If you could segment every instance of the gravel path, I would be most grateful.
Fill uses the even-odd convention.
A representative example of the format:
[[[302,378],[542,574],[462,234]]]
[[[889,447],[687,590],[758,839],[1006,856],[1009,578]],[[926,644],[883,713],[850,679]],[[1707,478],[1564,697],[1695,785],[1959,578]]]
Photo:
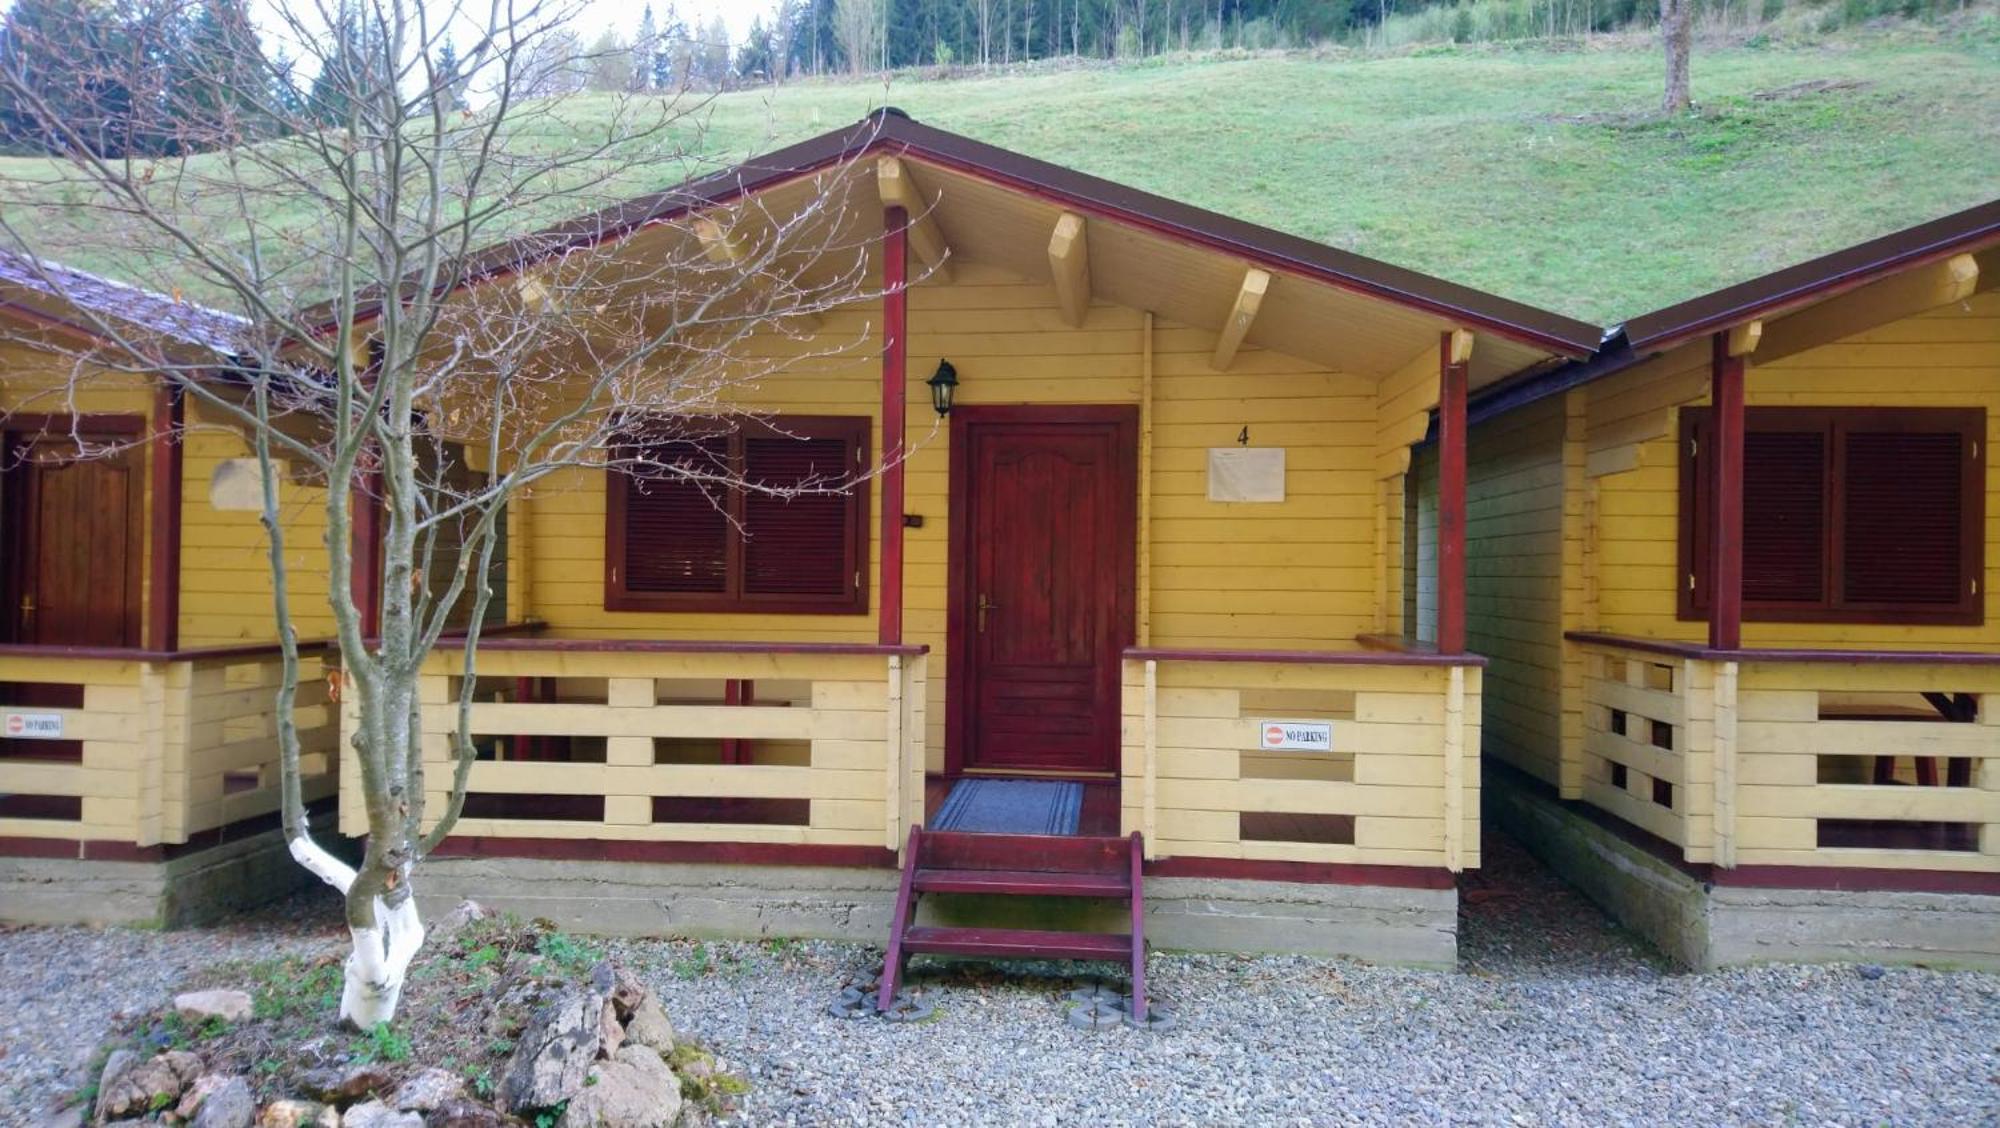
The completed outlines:
[[[845,975],[879,961],[879,951],[840,944],[617,942],[614,952],[653,982],[683,1031],[702,1039],[754,1084],[740,1115],[746,1123],[1095,1124],[1147,1123],[2000,1124],[2000,976],[1891,968],[1874,979],[1852,966],[1754,968],[1698,976],[1673,974],[1503,838],[1486,843],[1487,867],[1465,887],[1461,972],[1419,972],[1298,958],[1161,955],[1151,965],[1157,992],[1178,1005],[1178,1027],[1167,1032],[1079,1031],[1064,1022],[1063,996],[1072,983],[1050,967],[918,963],[916,981],[937,1014],[919,1026],[833,1019],[824,1010]],[[222,955],[257,954],[304,942],[295,927],[249,923],[221,932],[164,935],[39,929],[0,933],[0,974],[17,1006],[0,1016],[6,1111],[69,1081],[31,1033],[159,997],[180,970]]]

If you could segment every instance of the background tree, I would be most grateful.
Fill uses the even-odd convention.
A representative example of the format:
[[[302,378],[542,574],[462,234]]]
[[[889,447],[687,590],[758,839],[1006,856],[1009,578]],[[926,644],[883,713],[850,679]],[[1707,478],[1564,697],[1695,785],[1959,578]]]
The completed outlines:
[[[630,91],[634,80],[634,71],[631,51],[613,28],[606,28],[590,47],[587,60],[589,89],[598,92],[613,93]]]
[[[817,172],[816,192],[781,210],[746,201],[719,218],[737,233],[738,261],[713,262],[684,213],[638,216],[616,201],[712,168],[696,157],[700,108],[664,98],[621,98],[589,136],[556,146],[564,100],[524,98],[538,60],[566,58],[571,7],[530,2],[492,8],[452,74],[436,65],[447,39],[418,0],[369,0],[337,9],[327,28],[315,0],[281,0],[280,15],[314,75],[311,98],[296,106],[275,93],[274,67],[218,102],[204,98],[168,107],[184,134],[228,155],[177,164],[107,155],[101,101],[60,101],[23,66],[0,71],[0,89],[63,159],[38,166],[37,178],[58,175],[104,245],[63,251],[120,251],[131,281],[201,299],[242,319],[228,360],[193,363],[161,352],[120,320],[91,316],[96,339],[79,360],[165,382],[193,400],[198,421],[221,421],[247,436],[260,469],[274,617],[284,670],[276,700],[283,824],[292,857],[341,893],[352,947],[345,964],[341,1017],[363,1028],[394,1018],[406,969],[425,937],[414,894],[424,857],[453,830],[476,753],[467,726],[507,504],[552,474],[584,467],[780,494],[851,487],[853,482],[764,483],[736,478],[729,468],[622,442],[638,428],[659,438],[711,433],[738,410],[736,388],[772,377],[797,359],[760,361],[738,346],[753,333],[796,333],[806,314],[865,297],[866,244],[843,218],[857,170],[841,164]],[[278,489],[301,480],[319,484],[327,554],[326,595],[356,726],[349,741],[368,838],[354,865],[316,841],[303,804],[294,702],[300,663]],[[417,679],[434,652],[451,653],[463,691],[452,706],[451,778],[427,781]],[[363,504],[381,512],[380,589],[355,589],[356,511]],[[10,27],[21,59],[69,41],[70,29],[25,20]],[[249,141],[217,107],[248,104],[277,124],[279,140]],[[0,238],[28,255],[46,249],[0,212]],[[220,46],[252,59],[247,27],[230,23]],[[451,112],[451,85],[462,80],[479,112]],[[823,356],[843,346],[818,341],[790,353]],[[568,226],[544,235],[520,234],[564,216]],[[43,281],[60,293],[69,276],[49,271]]]
[[[835,35],[849,73],[857,75],[882,67],[883,63],[885,0],[834,0],[835,20]]]
[[[1660,0],[1660,32],[1665,54],[1665,83],[1662,107],[1664,114],[1684,113],[1690,105],[1691,0]]]

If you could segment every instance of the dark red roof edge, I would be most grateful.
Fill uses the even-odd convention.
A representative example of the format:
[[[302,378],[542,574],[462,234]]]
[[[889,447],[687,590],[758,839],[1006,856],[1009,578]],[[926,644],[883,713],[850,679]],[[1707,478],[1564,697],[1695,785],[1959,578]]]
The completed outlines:
[[[1659,349],[1693,336],[1733,326],[1779,307],[1861,285],[1898,270],[1961,252],[1990,240],[2000,240],[2000,198],[1634,318],[1623,327],[1633,350],[1641,352]]]
[[[1605,337],[1598,326],[1132,188],[916,122],[897,110],[880,110],[859,122],[751,159],[727,169],[497,244],[472,256],[458,276],[459,286],[504,276],[551,255],[621,237],[643,225],[720,204],[877,149],[891,149],[1110,218],[1127,222],[1337,286],[1438,314],[1569,356],[1589,356]]]

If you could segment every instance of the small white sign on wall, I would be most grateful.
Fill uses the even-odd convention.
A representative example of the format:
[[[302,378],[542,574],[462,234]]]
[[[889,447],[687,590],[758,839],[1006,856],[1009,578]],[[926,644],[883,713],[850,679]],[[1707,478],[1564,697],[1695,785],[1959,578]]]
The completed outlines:
[[[1332,751],[1332,723],[1327,721],[1282,720],[1264,720],[1258,722],[1258,746],[1265,750],[1316,751]]]
[[[1285,448],[1224,447],[1209,449],[1207,495],[1208,501],[1223,502],[1273,503],[1285,501]]]
[[[58,740],[64,737],[64,717],[60,714],[14,713],[9,711],[4,718],[4,737],[11,739]]]

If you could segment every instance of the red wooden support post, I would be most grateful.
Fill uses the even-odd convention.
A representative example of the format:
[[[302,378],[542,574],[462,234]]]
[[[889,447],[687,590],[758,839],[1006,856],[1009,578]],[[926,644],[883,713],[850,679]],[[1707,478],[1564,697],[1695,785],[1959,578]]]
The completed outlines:
[[[1711,586],[1709,645],[1717,649],[1738,649],[1741,645],[1743,559],[1742,552],[1744,445],[1744,360],[1730,355],[1726,331],[1713,336],[1711,370],[1711,391],[1713,403],[1712,451],[1696,453],[1711,459],[1713,492],[1710,509],[1713,519],[1710,539],[1711,553],[1708,571]]]
[[[185,393],[179,385],[168,380],[157,389],[151,424],[150,447],[152,490],[150,525],[149,595],[147,603],[146,641],[153,650],[177,651],[181,563],[181,509],[183,490],[183,450],[180,438],[185,421]]]
[[[1441,374],[1438,437],[1438,623],[1437,648],[1444,654],[1463,653],[1466,645],[1466,512],[1468,363],[1453,363],[1453,332],[1441,334],[1440,353]]]
[[[359,475],[359,486],[353,491],[350,504],[351,537],[350,542],[350,571],[353,599],[360,616],[364,637],[379,638],[381,624],[381,606],[383,581],[382,558],[384,515],[380,491],[383,485],[382,476],[378,471]]]
[[[885,207],[882,265],[884,348],[882,366],[882,457],[880,525],[879,642],[887,646],[902,642],[905,484],[904,464],[907,352],[908,215],[902,207]]]

